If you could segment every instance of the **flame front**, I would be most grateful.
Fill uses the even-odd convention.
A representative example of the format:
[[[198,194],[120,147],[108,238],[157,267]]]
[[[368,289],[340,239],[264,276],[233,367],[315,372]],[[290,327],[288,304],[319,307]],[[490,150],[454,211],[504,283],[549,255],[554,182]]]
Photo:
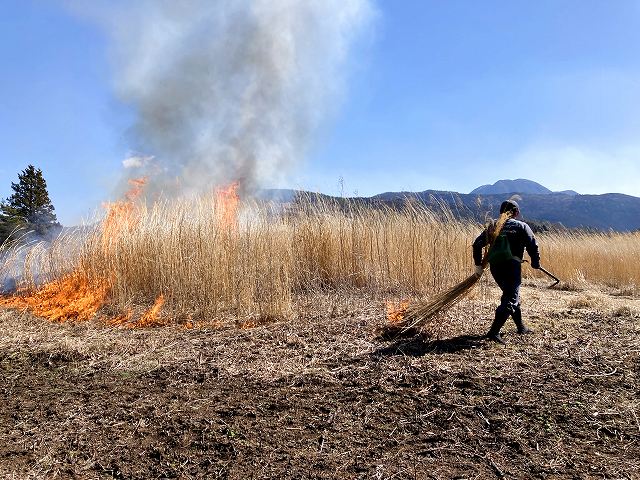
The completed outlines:
[[[102,224],[102,241],[103,249],[108,252],[112,247],[113,242],[127,230],[135,226],[138,220],[138,215],[136,209],[136,200],[140,197],[147,182],[147,178],[144,177],[136,179],[129,179],[130,188],[125,194],[125,200],[107,203],[103,205],[107,212]]]
[[[27,309],[34,314],[55,322],[63,322],[67,320],[74,319],[81,321],[88,320],[96,313],[103,304],[109,290],[105,283],[96,284],[91,282],[82,274],[75,272],[59,279],[46,284],[31,295],[15,296],[0,298],[0,305],[12,308]]]
[[[73,319],[83,321],[91,319],[105,303],[112,283],[110,278],[90,279],[78,269],[57,280],[47,283],[35,291],[7,297],[0,297],[0,305],[11,308],[27,309],[34,314],[54,322],[62,322]],[[128,229],[133,227],[138,219],[135,202],[140,196],[146,183],[146,178],[129,180],[130,189],[124,194],[125,200],[105,204],[107,211],[100,234],[103,251],[108,254],[114,246],[113,241]],[[163,299],[142,317],[147,322],[154,322],[162,305]],[[109,323],[115,325],[127,323],[131,317],[131,312],[112,319]]]
[[[104,273],[104,278],[90,279],[78,269],[68,275],[44,285],[32,293],[0,298],[0,305],[12,308],[28,309],[34,314],[52,321],[61,322],[73,319],[80,321],[91,319],[106,302],[113,282],[108,273]],[[99,232],[99,239],[104,254],[108,256],[113,254],[118,239],[136,226],[140,218],[140,212],[137,203],[147,182],[146,178],[128,180],[130,187],[122,200],[105,204],[106,214]],[[221,228],[230,229],[237,228],[237,215],[239,202],[238,189],[240,185],[236,182],[215,191],[215,208],[218,224]],[[112,326],[122,326],[130,328],[162,325],[159,315],[165,301],[164,295],[158,295],[153,306],[141,315],[137,322],[132,320],[133,314],[131,310],[107,320],[106,323]],[[190,321],[187,328],[194,327]]]
[[[239,197],[238,193],[239,183],[235,182],[226,187],[222,187],[215,190],[215,206],[218,225],[224,228],[230,229],[237,225],[237,214],[239,202]]]
[[[401,323],[406,313],[408,307],[410,303],[408,300],[403,300],[398,303],[390,301],[386,301],[387,317],[389,323],[394,324]]]
[[[106,323],[111,326],[126,326],[130,324],[130,321],[133,315],[133,311],[130,309],[125,313],[120,315],[113,318],[109,319]]]
[[[137,323],[137,327],[144,327],[153,326],[158,324],[158,316],[163,305],[165,300],[162,294],[157,297],[153,306],[147,311],[143,314]]]

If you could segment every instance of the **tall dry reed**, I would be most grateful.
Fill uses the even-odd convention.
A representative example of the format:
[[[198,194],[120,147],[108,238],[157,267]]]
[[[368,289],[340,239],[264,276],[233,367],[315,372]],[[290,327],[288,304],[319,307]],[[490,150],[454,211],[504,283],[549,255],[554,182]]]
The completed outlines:
[[[314,198],[293,206],[282,207],[248,202],[242,205],[233,224],[221,222],[219,199],[214,196],[168,203],[160,202],[148,208],[141,206],[136,209],[133,222],[129,218],[120,229],[108,228],[109,238],[104,238],[105,229],[97,228],[86,243],[79,258],[78,267],[92,279],[109,278],[112,302],[123,310],[132,304],[149,302],[161,293],[173,309],[200,317],[223,315],[246,317],[286,317],[294,311],[293,299],[296,294],[320,291],[342,291],[360,289],[398,293],[434,292],[445,284],[462,278],[471,268],[472,260],[468,254],[469,238],[477,228],[473,225],[456,221],[447,211],[437,213],[418,207],[409,206],[401,211],[369,208],[347,203],[339,205]]]
[[[374,208],[343,201],[338,204],[313,198],[296,205],[278,206],[247,202],[240,205],[236,223],[220,222],[222,207],[215,196],[136,207],[132,216],[117,229],[96,225],[55,241],[53,247],[23,253],[28,281],[35,282],[34,271],[44,280],[51,280],[73,270],[98,283],[106,279],[110,287],[109,302],[119,309],[152,303],[161,293],[172,311],[202,318],[228,315],[234,317],[286,317],[292,314],[296,296],[307,292],[365,290],[391,296],[417,294],[429,295],[440,292],[468,277],[473,270],[470,244],[483,227],[473,222],[457,220],[446,210],[436,212],[408,203],[404,209]],[[565,281],[578,279],[623,288],[640,284],[640,271],[633,262],[640,250],[640,234],[547,234],[539,236],[543,264]]]
[[[636,260],[640,255],[640,232],[628,233],[605,233],[566,232],[540,235],[539,240],[543,265],[557,275],[567,285],[577,285],[587,283],[604,285],[633,293],[640,293],[640,270]]]

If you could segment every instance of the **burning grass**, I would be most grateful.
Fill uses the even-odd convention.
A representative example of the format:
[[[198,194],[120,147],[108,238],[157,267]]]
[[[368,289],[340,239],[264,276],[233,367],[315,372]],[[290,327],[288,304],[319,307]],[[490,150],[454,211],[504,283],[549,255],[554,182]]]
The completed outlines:
[[[155,301],[152,307],[147,311],[143,314],[138,322],[138,326],[142,327],[155,326],[163,323],[159,321],[159,314],[165,301],[164,296],[161,294]]]
[[[58,240],[52,248],[37,247],[21,255],[24,273],[17,296],[3,298],[2,305],[29,310],[53,320],[86,319],[102,314],[108,324],[127,326],[160,326],[178,317],[194,324],[228,319],[233,324],[246,327],[295,317],[299,309],[298,299],[306,295],[363,292],[386,296],[389,300],[425,298],[438,302],[437,310],[450,303],[436,294],[463,284],[466,293],[473,266],[470,244],[482,227],[474,223],[457,221],[448,212],[433,212],[409,203],[404,210],[357,207],[344,203],[338,206],[315,199],[282,208],[239,200],[234,185],[201,198],[145,205],[136,201],[143,186],[143,180],[134,182],[124,201],[110,204],[101,225]],[[640,234],[555,234],[539,236],[543,263],[563,280],[564,285],[603,283],[622,292],[636,294],[640,273],[627,258],[640,254]],[[422,304],[413,302],[413,307],[402,303],[389,313],[391,322],[407,321],[407,310]],[[523,273],[534,284],[538,275],[525,266]],[[44,286],[37,290],[38,279],[44,280]],[[155,311],[155,316],[142,313]]]
[[[107,297],[108,287],[103,283],[95,283],[79,272],[75,272],[48,283],[34,292],[20,295],[9,296],[0,298],[0,305],[10,308],[27,309],[34,314],[55,322],[63,322],[71,319],[81,321],[90,320],[103,305]]]

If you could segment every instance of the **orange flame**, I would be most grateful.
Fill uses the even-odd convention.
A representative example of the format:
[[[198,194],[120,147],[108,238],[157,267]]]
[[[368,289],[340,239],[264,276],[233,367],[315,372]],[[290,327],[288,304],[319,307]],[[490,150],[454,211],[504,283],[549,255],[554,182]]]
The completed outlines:
[[[237,225],[237,213],[239,201],[238,189],[239,187],[239,182],[234,182],[227,186],[216,189],[215,194],[215,203],[217,219],[218,223],[221,227],[230,229]]]
[[[127,312],[114,318],[108,320],[106,323],[111,326],[121,326],[129,324],[130,321],[133,315],[133,312],[130,308]]]
[[[157,297],[153,306],[147,311],[143,314],[137,323],[137,327],[145,327],[159,325],[158,319],[158,315],[165,301],[164,297],[162,294]]]
[[[242,330],[246,330],[255,328],[259,325],[258,322],[252,320],[248,320],[240,323],[240,325],[239,325]]]
[[[0,297],[0,305],[11,308],[17,308],[28,309],[34,314],[54,322],[62,322],[73,319],[80,321],[90,320],[103,305],[109,292],[111,283],[108,278],[92,281],[79,271],[75,271],[57,280],[47,283],[34,292],[21,292],[17,295],[6,297]],[[101,238],[103,247],[107,252],[110,247],[111,241],[123,232],[125,228],[130,228],[136,223],[137,217],[134,206],[134,202],[141,194],[146,183],[146,178],[129,180],[130,188],[125,194],[125,200],[106,204],[107,214],[102,226]],[[115,324],[125,324],[131,317],[131,312],[111,320]]]
[[[128,202],[132,203],[139,198],[143,191],[147,183],[148,177],[142,177],[135,179],[129,179],[128,182],[131,187],[125,194],[125,198]]]
[[[389,323],[396,324],[402,322],[406,313],[408,307],[410,303],[408,300],[403,300],[398,303],[390,301],[386,301],[387,317]]]
[[[0,305],[12,308],[28,309],[34,314],[55,322],[62,322],[72,319],[80,321],[89,320],[103,304],[108,292],[107,284],[91,284],[84,275],[74,272],[60,279],[48,283],[31,295],[0,298]]]
[[[109,249],[112,241],[120,236],[126,229],[130,229],[137,223],[138,219],[135,207],[135,201],[140,197],[147,182],[147,177],[128,180],[130,186],[129,190],[125,193],[125,200],[107,203],[102,205],[108,210],[102,225],[102,243],[105,250]]]

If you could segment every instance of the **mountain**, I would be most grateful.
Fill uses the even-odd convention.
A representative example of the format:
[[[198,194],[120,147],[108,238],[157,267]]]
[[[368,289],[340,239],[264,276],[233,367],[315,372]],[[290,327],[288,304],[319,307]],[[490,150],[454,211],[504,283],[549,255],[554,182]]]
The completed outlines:
[[[510,180],[506,179],[504,180],[500,180],[492,185],[484,185],[477,188],[470,192],[470,194],[483,195],[503,194],[503,195],[516,193],[523,194],[548,194],[557,193],[569,195],[578,195],[578,192],[571,190],[567,190],[556,192],[552,191],[540,184],[531,180],[523,179]]]
[[[464,194],[450,191],[426,190],[421,192],[387,192],[370,197],[343,198],[294,190],[264,190],[260,195],[261,199],[284,203],[293,202],[302,195],[325,202],[335,202],[341,205],[351,204],[401,209],[409,202],[417,202],[437,210],[446,205],[458,218],[467,218],[482,222],[489,216],[496,217],[501,203],[512,194],[518,193],[522,216],[524,220],[544,228],[550,224],[561,227],[604,230],[627,231],[640,230],[640,198],[628,195],[614,193],[599,195],[581,195],[571,190],[560,192],[553,192],[539,184],[525,179],[496,181],[499,189],[508,188],[508,193],[477,193]],[[541,193],[528,193],[533,189]],[[473,190],[475,192],[487,186]],[[523,191],[523,187],[529,191]]]
[[[640,230],[640,198],[621,194],[586,195],[560,193],[520,194],[518,201],[524,221],[558,224],[568,228],[576,228],[624,231]],[[465,194],[429,190],[422,192],[388,192],[374,197],[388,204],[398,205],[413,200],[434,208],[443,204],[448,206],[459,218],[472,218],[482,222],[486,215],[497,216],[501,202],[506,199],[505,194],[480,195],[476,194]]]
[[[296,197],[300,192],[292,189],[263,189],[258,191],[256,195],[257,199],[264,201],[278,203],[288,203],[294,201]]]
[[[531,180],[523,179],[518,179],[514,180],[500,180],[492,185],[484,185],[477,188],[470,192],[470,194],[474,195],[510,194],[508,193],[534,194],[551,194],[553,192],[540,184]]]

